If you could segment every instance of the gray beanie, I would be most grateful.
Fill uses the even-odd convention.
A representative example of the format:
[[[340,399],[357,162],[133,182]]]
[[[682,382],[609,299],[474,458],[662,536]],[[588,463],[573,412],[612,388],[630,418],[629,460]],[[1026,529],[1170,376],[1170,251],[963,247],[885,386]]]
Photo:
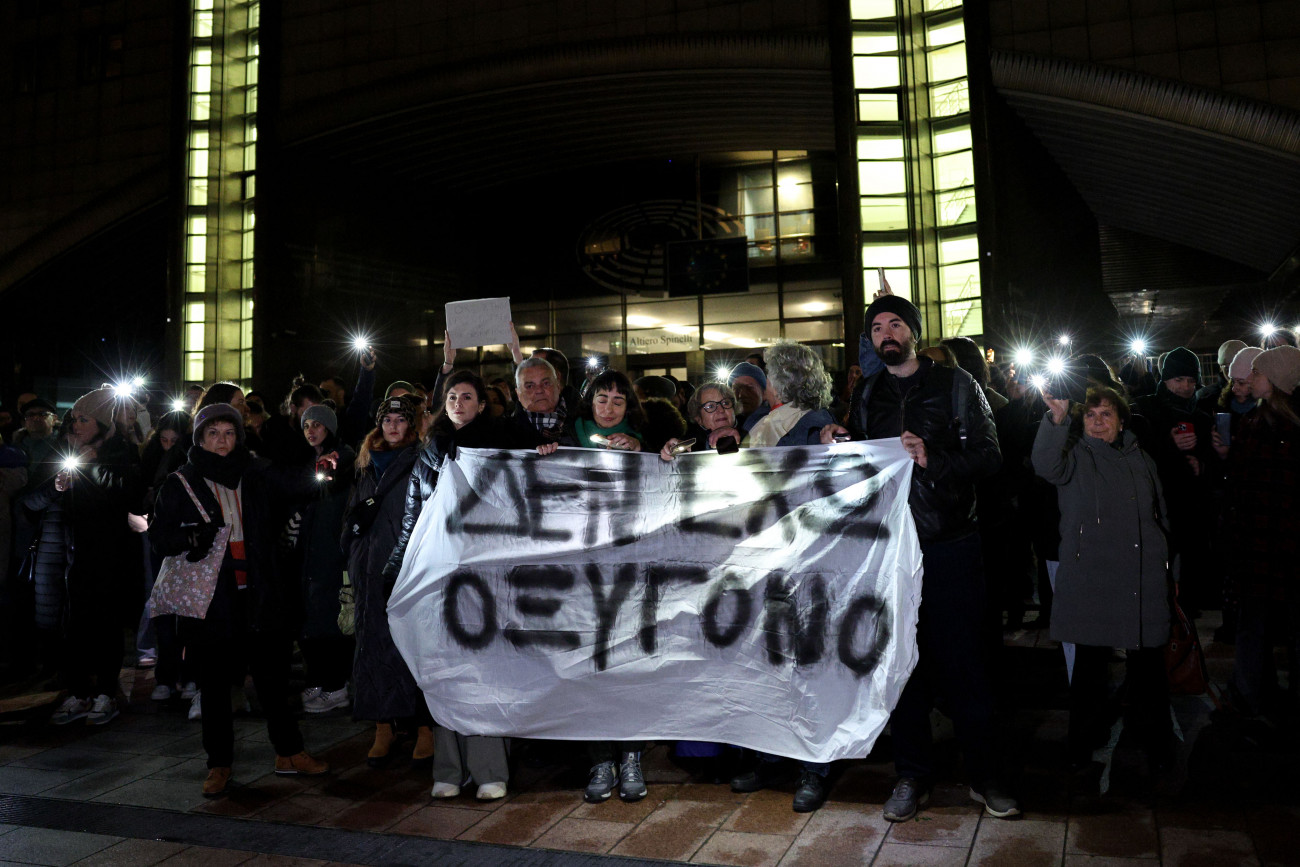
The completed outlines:
[[[225,403],[214,403],[199,410],[194,419],[193,438],[193,445],[201,445],[205,428],[218,420],[231,422],[234,426],[238,443],[242,445],[245,441],[244,421],[239,411],[229,404]]]
[[[735,379],[741,376],[747,376],[753,378],[758,384],[761,391],[765,391],[767,386],[767,377],[763,370],[751,363],[747,362],[740,362],[733,367],[727,378],[727,384],[734,387]]]
[[[325,426],[332,435],[337,435],[338,422],[335,412],[325,405],[313,405],[303,412],[300,420],[304,426],[309,421],[315,421]]]

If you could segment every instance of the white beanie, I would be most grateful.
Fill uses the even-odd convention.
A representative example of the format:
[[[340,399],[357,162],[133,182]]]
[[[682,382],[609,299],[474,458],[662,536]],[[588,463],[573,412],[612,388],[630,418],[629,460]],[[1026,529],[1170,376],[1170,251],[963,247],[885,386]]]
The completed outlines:
[[[1245,379],[1249,377],[1256,357],[1264,351],[1258,347],[1246,347],[1238,352],[1233,358],[1229,367],[1228,375],[1230,379]]]
[[[1254,360],[1253,367],[1269,379],[1274,387],[1291,395],[1300,384],[1300,349],[1290,345],[1282,345],[1260,353]]]
[[[1222,344],[1218,349],[1217,358],[1217,364],[1225,367],[1230,364],[1235,357],[1237,353],[1248,346],[1245,342],[1238,339],[1230,339]]]

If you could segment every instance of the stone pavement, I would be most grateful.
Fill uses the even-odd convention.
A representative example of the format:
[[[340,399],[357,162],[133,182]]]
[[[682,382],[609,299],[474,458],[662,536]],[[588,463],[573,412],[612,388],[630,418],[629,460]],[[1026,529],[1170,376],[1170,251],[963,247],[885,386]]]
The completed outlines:
[[[1295,794],[1296,751],[1249,739],[1230,739],[1211,720],[1207,697],[1178,697],[1174,709],[1187,739],[1173,775],[1152,779],[1138,753],[1121,744],[1114,755],[1108,794],[1100,795],[1097,773],[1073,777],[1060,766],[1066,721],[1064,675],[1059,649],[1040,632],[1009,635],[1000,665],[1011,780],[1026,809],[1021,821],[991,820],[968,798],[950,738],[939,745],[949,771],[929,806],[912,821],[891,826],[879,817],[893,780],[886,736],[867,760],[838,763],[829,802],[814,815],[792,813],[793,782],[779,790],[737,796],[698,767],[685,768],[671,760],[668,746],[654,746],[644,758],[650,797],[639,803],[582,804],[580,791],[586,779],[581,750],[535,744],[521,750],[509,798],[483,804],[466,795],[448,802],[431,802],[429,772],[409,766],[410,741],[390,768],[376,771],[364,763],[373,728],[342,715],[304,718],[308,749],[331,763],[332,773],[318,778],[283,778],[270,773],[273,755],[260,719],[238,717],[234,783],[228,797],[206,801],[199,792],[205,769],[198,724],[185,720],[184,705],[151,703],[152,671],[123,669],[123,685],[131,707],[109,726],[52,728],[40,722],[55,696],[30,694],[0,701],[0,863],[55,865],[421,863],[568,865],[635,862],[642,859],[729,865],[1113,865],[1119,867],[1300,864],[1300,801]],[[1216,680],[1226,680],[1232,650],[1210,644],[1214,620],[1199,623]]]

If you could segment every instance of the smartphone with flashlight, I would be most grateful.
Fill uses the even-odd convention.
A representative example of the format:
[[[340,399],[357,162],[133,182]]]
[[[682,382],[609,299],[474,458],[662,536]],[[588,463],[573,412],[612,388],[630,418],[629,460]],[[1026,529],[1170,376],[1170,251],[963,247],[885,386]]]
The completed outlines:
[[[332,468],[328,459],[323,457],[316,461],[315,468],[315,472],[316,480],[321,482],[333,480],[330,474]]]
[[[694,438],[689,438],[678,441],[670,450],[670,455],[678,455],[690,452],[696,441]]]

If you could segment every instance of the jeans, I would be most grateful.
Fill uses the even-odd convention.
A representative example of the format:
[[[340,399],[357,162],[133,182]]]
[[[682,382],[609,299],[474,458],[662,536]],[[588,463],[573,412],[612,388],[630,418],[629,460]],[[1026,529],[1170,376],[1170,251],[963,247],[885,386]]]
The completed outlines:
[[[922,543],[924,578],[917,630],[918,662],[890,718],[897,774],[930,783],[934,776],[930,721],[930,712],[939,693],[946,698],[971,782],[978,786],[994,778],[996,771],[992,732],[993,703],[984,661],[981,617],[986,603],[980,537],[974,533],[958,540]]]

